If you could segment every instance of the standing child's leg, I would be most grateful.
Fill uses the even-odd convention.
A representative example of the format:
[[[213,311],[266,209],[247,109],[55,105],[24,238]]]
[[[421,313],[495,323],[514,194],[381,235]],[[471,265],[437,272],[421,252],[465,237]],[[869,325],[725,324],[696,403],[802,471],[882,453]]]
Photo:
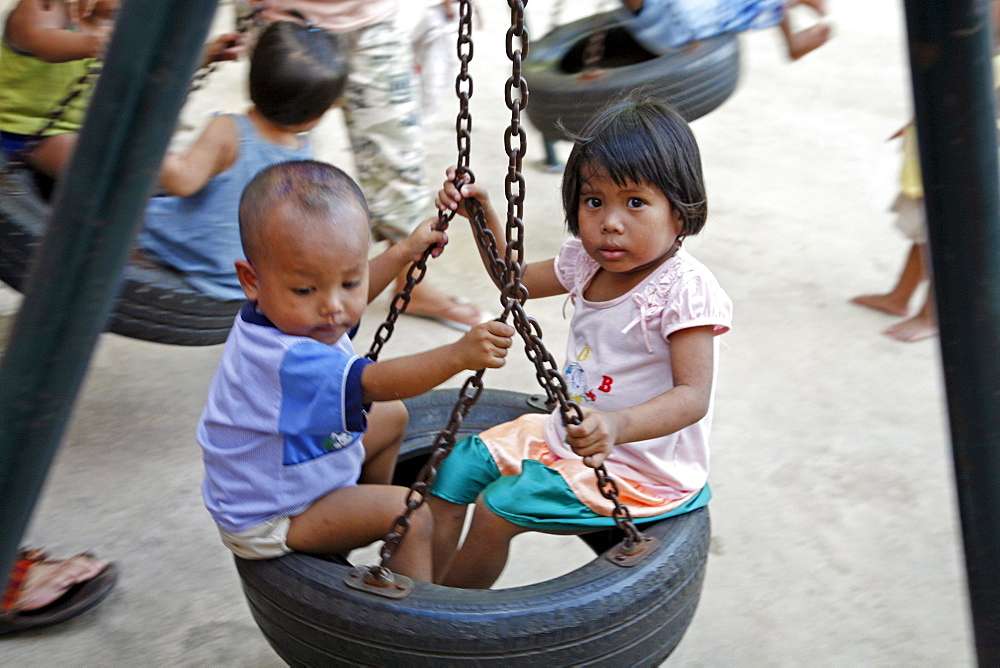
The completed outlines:
[[[929,286],[927,295],[924,304],[918,313],[911,318],[888,328],[883,332],[888,336],[894,339],[905,342],[914,342],[935,336],[938,332],[934,302],[933,286]],[[926,270],[926,246],[922,244],[914,244],[922,275],[930,273]]]
[[[797,32],[793,31],[789,14],[790,9],[797,5],[805,5],[811,8],[821,17],[826,15],[825,0],[791,0],[785,4],[785,15],[780,25],[781,30],[788,48],[788,53],[791,60],[796,60],[826,43],[830,37],[831,31],[830,26],[824,23],[818,24]]]
[[[391,484],[399,452],[408,424],[408,412],[401,401],[375,402],[368,413],[368,428],[363,439],[366,452],[366,458],[359,480],[359,484]]]
[[[910,249],[903,268],[895,286],[889,293],[859,296],[852,299],[853,303],[898,316],[905,316],[909,314],[909,302],[917,287],[923,282],[925,275],[921,249],[919,244],[914,243]]]

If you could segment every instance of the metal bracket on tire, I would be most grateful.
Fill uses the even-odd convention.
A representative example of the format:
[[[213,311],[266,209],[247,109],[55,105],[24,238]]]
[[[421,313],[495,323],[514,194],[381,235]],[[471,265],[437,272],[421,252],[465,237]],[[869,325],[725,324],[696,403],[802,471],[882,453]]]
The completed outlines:
[[[414,587],[413,579],[400,575],[379,567],[358,567],[350,570],[344,580],[345,584],[351,588],[387,598],[396,599],[404,598],[412,592]]]
[[[641,541],[627,550],[624,546],[624,542],[619,544],[613,551],[608,551],[605,556],[606,559],[617,566],[624,568],[629,568],[634,566],[642,561],[655,550],[659,541],[655,538],[643,535]]]

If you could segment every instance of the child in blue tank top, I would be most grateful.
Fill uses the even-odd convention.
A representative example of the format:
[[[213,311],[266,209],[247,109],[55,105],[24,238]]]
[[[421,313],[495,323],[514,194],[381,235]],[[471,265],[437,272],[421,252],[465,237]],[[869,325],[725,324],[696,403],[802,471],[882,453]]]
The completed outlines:
[[[342,94],[347,76],[347,58],[334,35],[292,22],[271,23],[261,35],[250,61],[249,88],[252,105],[245,115],[215,114],[199,137],[186,152],[167,154],[162,167],[159,184],[170,196],[152,198],[147,206],[145,224],[137,242],[144,253],[156,262],[176,269],[193,288],[211,297],[227,301],[244,298],[234,267],[234,261],[243,257],[238,230],[238,202],[243,189],[259,171],[276,163],[313,157],[307,133],[314,128]]]

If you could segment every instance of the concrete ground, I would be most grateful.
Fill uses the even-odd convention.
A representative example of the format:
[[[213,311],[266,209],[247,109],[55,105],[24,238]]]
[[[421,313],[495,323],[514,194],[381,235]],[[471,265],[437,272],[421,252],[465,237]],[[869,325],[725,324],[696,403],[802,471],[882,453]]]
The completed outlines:
[[[896,319],[848,303],[852,296],[891,288],[908,247],[887,209],[894,193],[900,158],[897,145],[885,140],[911,116],[902,3],[832,0],[835,35],[828,45],[794,64],[785,60],[776,29],[744,34],[741,86],[723,106],[693,124],[703,151],[710,202],[709,225],[687,246],[717,274],[736,304],[734,328],[723,339],[712,457],[712,548],[701,603],[689,630],[667,666],[893,665],[960,666],[974,664],[937,339],[904,345],[879,333]],[[230,555],[220,543],[199,496],[201,462],[193,431],[221,348],[168,347],[107,334],[103,336],[25,541],[65,556],[87,548],[120,563],[123,577],[109,599],[90,613],[56,627],[0,640],[0,664],[7,666],[282,665],[251,619]],[[510,15],[504,2],[480,0],[486,25],[476,33],[473,168],[499,201],[506,167],[501,135],[509,120],[502,101],[503,37]],[[591,559],[588,551],[574,538],[521,536],[501,587],[552,577]],[[565,236],[558,196],[560,176],[528,168],[525,212],[528,259],[549,257]],[[495,311],[499,304],[465,230],[457,224],[447,253],[431,263],[428,279]],[[178,144],[188,141],[212,109],[244,109],[242,65],[228,64],[188,103]],[[420,350],[455,337],[455,332],[425,320],[405,317],[382,357]],[[561,358],[566,327],[560,298],[529,304],[557,358]],[[331,113],[317,133],[318,156],[350,168],[339,113]],[[428,180],[436,188],[456,149],[445,119],[429,138]],[[486,376],[491,387],[535,391],[534,372],[519,353],[505,369]],[[538,36],[550,25],[552,1],[532,0],[527,11]],[[1,288],[0,323],[10,326],[21,300],[16,292]],[[385,295],[374,304],[358,341],[369,340],[389,301]],[[530,132],[528,161],[542,157],[540,137]],[[226,25],[231,7],[221,5],[219,27]],[[566,11],[587,12],[587,2]]]

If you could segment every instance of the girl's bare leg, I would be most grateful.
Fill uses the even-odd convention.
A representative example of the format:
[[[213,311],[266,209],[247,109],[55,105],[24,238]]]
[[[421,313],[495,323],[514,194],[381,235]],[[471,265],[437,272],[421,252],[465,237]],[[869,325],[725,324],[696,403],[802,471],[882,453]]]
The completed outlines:
[[[502,572],[508,560],[510,542],[515,536],[531,530],[511,523],[489,511],[483,503],[476,503],[468,535],[456,555],[449,571],[442,584],[453,587],[486,589],[493,585]]]
[[[408,424],[408,415],[407,410],[401,401],[375,402],[368,414],[368,428],[363,439],[366,452],[366,459],[358,482],[362,484],[391,484],[399,452]]]
[[[929,286],[928,292],[923,307],[914,317],[886,329],[884,333],[894,339],[905,342],[913,342],[921,340],[937,335],[938,329],[935,308],[933,286]],[[929,275],[930,271],[927,264],[926,246],[922,244],[914,244],[918,251],[917,256],[923,275]]]
[[[433,495],[428,495],[426,502],[431,511],[434,522],[433,548],[432,553],[434,568],[434,583],[441,583],[446,578],[457,551],[467,512],[468,506],[451,502]]]
[[[405,509],[405,499],[409,490],[403,487],[379,485],[357,485],[336,490],[317,500],[306,511],[292,518],[286,542],[289,547],[298,551],[315,554],[347,553],[351,550],[368,545],[383,538],[392,527],[395,520]],[[431,543],[433,535],[433,521],[429,508],[422,506],[412,513],[410,528],[387,566],[396,573],[430,582],[432,578]]]

